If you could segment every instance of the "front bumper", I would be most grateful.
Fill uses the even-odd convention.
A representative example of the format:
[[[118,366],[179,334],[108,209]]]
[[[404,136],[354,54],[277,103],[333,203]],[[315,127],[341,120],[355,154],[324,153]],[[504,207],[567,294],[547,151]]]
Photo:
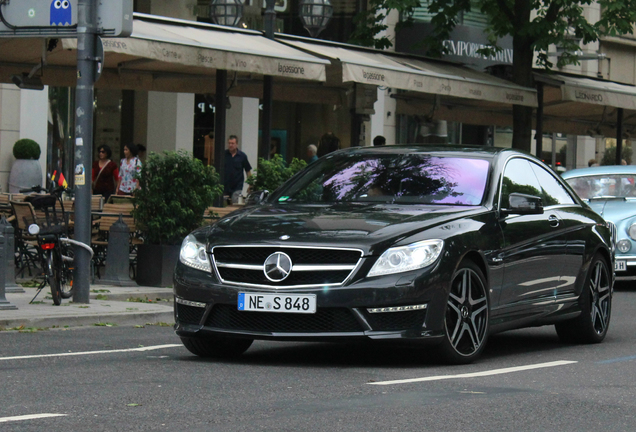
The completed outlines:
[[[215,276],[179,265],[175,274],[175,332],[182,337],[202,337],[229,336],[255,339],[309,341],[348,341],[357,339],[439,341],[444,335],[443,327],[446,298],[446,288],[440,276],[432,277],[433,271],[420,274],[402,274],[355,281],[345,286],[333,287],[313,287],[285,290],[283,294],[316,294],[317,310],[315,314],[308,314],[238,311],[237,306],[239,292],[259,292],[276,293],[276,288],[256,288],[220,284]],[[419,305],[426,304],[425,308],[414,310],[382,310],[369,311],[369,309]]]
[[[617,281],[627,281],[636,280],[636,255],[622,255],[617,253],[615,257],[616,264],[615,279]],[[624,261],[626,270],[622,271],[617,269],[620,261]]]

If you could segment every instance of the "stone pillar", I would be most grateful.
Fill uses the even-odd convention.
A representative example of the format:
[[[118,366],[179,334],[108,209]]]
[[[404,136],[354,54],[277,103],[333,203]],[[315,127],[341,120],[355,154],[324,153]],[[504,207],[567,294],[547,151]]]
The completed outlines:
[[[6,265],[4,264],[5,260],[0,262],[0,266],[4,267],[6,271],[5,276],[5,293],[25,293],[24,289],[15,283],[15,242],[14,229],[12,225],[6,221],[4,214],[0,220],[0,221],[0,235],[4,235],[5,239],[5,252]]]
[[[129,256],[129,238],[130,230],[120,215],[119,220],[112,225],[109,231],[109,235],[106,262],[105,271],[105,276],[100,282],[107,285],[124,286],[136,286],[137,284],[129,278],[129,272],[130,261]]]
[[[16,309],[18,308],[10,304],[6,298],[5,293],[5,286],[7,270],[7,266],[6,264],[8,260],[12,260],[13,256],[8,256],[7,239],[5,235],[4,230],[0,230],[0,310]],[[0,223],[3,227],[7,224],[6,220],[3,215]]]

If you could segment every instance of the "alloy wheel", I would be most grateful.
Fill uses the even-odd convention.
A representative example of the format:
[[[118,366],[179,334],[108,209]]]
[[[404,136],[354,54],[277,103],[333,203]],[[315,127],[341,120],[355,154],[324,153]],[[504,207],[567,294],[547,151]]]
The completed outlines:
[[[589,286],[590,294],[590,313],[593,327],[595,332],[600,335],[604,333],[609,323],[610,317],[611,293],[610,280],[607,268],[603,261],[596,261],[590,276]]]
[[[446,319],[446,329],[450,344],[459,355],[469,356],[477,352],[484,342],[487,335],[488,307],[488,300],[484,283],[476,272],[470,268],[462,268],[453,281],[447,304]]]

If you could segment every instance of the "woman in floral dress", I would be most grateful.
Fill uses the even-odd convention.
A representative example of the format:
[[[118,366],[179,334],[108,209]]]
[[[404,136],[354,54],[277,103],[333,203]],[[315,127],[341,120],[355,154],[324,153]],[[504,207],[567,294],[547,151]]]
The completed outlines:
[[[124,147],[124,153],[125,157],[121,161],[119,171],[119,181],[117,187],[117,195],[132,195],[133,193],[139,186],[138,180],[134,178],[135,174],[141,171],[141,163],[137,156],[138,152],[138,147],[134,144],[126,144]]]

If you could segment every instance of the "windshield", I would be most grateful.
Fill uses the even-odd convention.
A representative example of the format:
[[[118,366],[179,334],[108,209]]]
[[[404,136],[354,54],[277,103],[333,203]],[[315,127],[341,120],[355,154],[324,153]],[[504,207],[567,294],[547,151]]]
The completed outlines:
[[[325,158],[309,166],[297,181],[282,187],[272,199],[281,202],[323,203],[352,202],[469,205],[480,205],[486,186],[489,167],[487,160],[469,158],[432,156],[427,154],[394,154],[344,153]]]
[[[569,185],[573,188],[580,198],[588,200],[596,198],[627,197],[636,197],[636,184],[635,186],[636,174],[606,174],[602,175],[579,177],[566,179]]]

